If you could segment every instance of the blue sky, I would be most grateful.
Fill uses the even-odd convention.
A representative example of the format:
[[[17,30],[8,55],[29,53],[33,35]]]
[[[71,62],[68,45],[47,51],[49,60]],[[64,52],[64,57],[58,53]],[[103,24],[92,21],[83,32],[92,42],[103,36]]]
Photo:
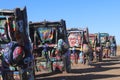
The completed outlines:
[[[105,32],[109,33],[111,35],[115,35],[117,40],[117,44],[120,44],[120,29],[119,31],[120,23],[120,0],[0,0],[1,6],[0,4],[0,9],[15,9],[13,8],[18,7],[23,8],[25,5],[27,8],[28,16],[28,20],[31,21],[42,21],[46,19],[46,20],[51,21],[58,21],[61,19],[67,20],[66,21],[67,28],[74,27],[83,27],[81,28],[88,27],[89,29],[89,31],[90,33]]]

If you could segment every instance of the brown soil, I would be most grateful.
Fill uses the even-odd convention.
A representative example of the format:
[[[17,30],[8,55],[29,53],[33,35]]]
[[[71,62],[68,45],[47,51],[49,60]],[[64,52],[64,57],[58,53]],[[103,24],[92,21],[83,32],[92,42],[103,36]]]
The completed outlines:
[[[110,57],[112,58],[105,59],[101,62],[97,63],[95,63],[91,66],[81,64],[73,65],[72,64],[72,69],[70,73],[46,73],[38,74],[37,72],[36,76],[36,80],[120,80],[120,47],[119,45],[117,52],[117,56],[115,57]]]
[[[101,62],[97,63],[95,63],[91,66],[81,64],[73,65],[72,64],[72,69],[70,73],[36,73],[36,80],[120,80],[120,46],[118,46],[117,55],[116,57],[112,57],[107,59],[105,59]]]

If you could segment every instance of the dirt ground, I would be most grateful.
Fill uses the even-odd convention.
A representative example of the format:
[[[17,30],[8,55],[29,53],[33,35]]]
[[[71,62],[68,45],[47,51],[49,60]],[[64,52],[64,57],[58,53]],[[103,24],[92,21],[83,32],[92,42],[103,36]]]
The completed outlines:
[[[91,66],[81,64],[73,65],[72,64],[72,69],[70,73],[41,73],[43,74],[39,73],[36,73],[36,80],[120,80],[120,47],[118,47],[117,54],[117,56],[116,57],[112,57],[107,59],[105,59],[101,62],[97,63],[95,63]]]
[[[112,57],[107,59],[105,59],[101,62],[97,63],[95,63],[91,66],[80,64],[74,65],[73,64],[72,69],[70,73],[48,73],[38,74],[37,72],[36,76],[36,80],[120,80],[120,47],[118,47],[117,54],[117,56],[116,57]]]

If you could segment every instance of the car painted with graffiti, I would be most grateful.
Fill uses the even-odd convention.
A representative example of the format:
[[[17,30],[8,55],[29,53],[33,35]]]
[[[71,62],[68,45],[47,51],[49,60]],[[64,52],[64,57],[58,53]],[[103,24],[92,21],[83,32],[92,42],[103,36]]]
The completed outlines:
[[[30,31],[30,36],[32,40],[33,46],[34,46],[33,49],[33,54],[35,57],[36,63],[38,71],[42,70],[45,71],[50,71],[48,72],[56,71],[57,69],[61,71],[64,71],[69,72],[70,68],[69,50],[68,48],[69,48],[67,35],[66,26],[65,20],[59,20],[61,21],[57,21],[49,22],[51,21],[35,22],[31,22],[29,23]],[[38,66],[40,67],[42,68],[38,68]]]
[[[21,80],[34,80],[34,66],[33,57],[31,51],[32,53],[32,48],[28,32],[27,17],[26,7],[22,8],[24,9],[18,8],[16,8],[12,10],[6,9],[1,9],[0,12],[0,45],[2,53],[2,59],[1,57],[2,63],[2,69],[1,71],[3,80],[14,80],[14,71],[16,71],[20,74],[17,74]]]
[[[71,55],[71,59],[72,63],[76,63],[77,65],[78,61],[80,63],[86,63],[86,60],[90,60],[87,58],[89,57],[89,53],[91,53],[91,49],[90,48],[91,46],[89,42],[89,33],[88,28],[79,28],[81,29],[76,28],[72,28],[67,30],[68,34],[68,39],[70,47]]]
[[[100,36],[99,38],[100,34],[98,32],[97,34],[95,33],[93,34],[89,34],[89,38],[91,46],[92,46],[93,51],[94,59],[96,62],[101,61],[102,61],[102,48],[100,42]]]
[[[109,33],[99,33],[100,43],[102,47],[102,56],[106,58],[108,58],[110,53],[110,44],[109,37]]]
[[[109,38],[110,42],[110,53],[111,51],[110,56],[116,56],[117,46],[116,40],[115,36],[111,36],[110,34]]]

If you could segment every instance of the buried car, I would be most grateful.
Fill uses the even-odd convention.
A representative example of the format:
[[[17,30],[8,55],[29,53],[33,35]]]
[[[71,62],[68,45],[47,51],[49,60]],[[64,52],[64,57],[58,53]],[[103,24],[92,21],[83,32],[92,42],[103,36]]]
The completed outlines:
[[[21,80],[34,80],[34,67],[33,69],[34,65],[33,58],[31,51],[32,53],[32,48],[29,36],[28,29],[27,20],[27,16],[26,7],[22,9],[18,8],[13,9],[15,10],[10,10],[6,9],[0,10],[0,43],[3,51],[2,52],[2,74],[3,80],[13,80],[15,79],[13,73],[14,75],[14,71],[16,71],[16,68],[19,73],[19,75],[18,75]]]
[[[102,61],[102,49],[100,43],[99,33],[97,34],[89,34],[89,38],[91,46],[92,46],[93,52],[94,57],[95,61]]]
[[[100,44],[102,47],[102,55],[104,58],[108,58],[110,54],[110,47],[109,34],[107,33],[99,33],[100,43]]]
[[[35,56],[35,60],[37,67],[36,65],[36,70],[41,71],[49,71],[49,72],[58,70],[63,71],[69,72],[70,68],[69,50],[68,40],[67,37],[66,24],[64,20],[60,20],[62,21],[56,21],[52,22],[48,21],[38,22],[31,22],[29,23],[30,35],[31,40],[32,38],[33,48],[33,55]]]
[[[91,53],[92,49],[91,51],[91,46],[89,42],[89,35],[88,28],[79,29],[77,28],[72,28],[67,30],[68,32],[68,39],[70,47],[71,55],[71,59],[72,63],[78,63],[78,62],[82,63],[86,63],[86,60],[91,61],[92,59],[92,51]]]
[[[115,36],[109,36],[110,44],[110,56],[116,56],[117,46]]]

